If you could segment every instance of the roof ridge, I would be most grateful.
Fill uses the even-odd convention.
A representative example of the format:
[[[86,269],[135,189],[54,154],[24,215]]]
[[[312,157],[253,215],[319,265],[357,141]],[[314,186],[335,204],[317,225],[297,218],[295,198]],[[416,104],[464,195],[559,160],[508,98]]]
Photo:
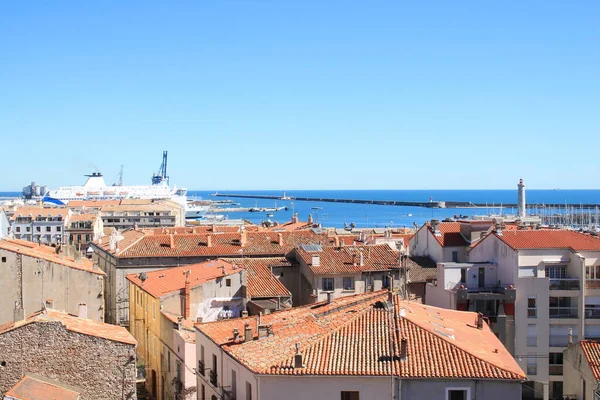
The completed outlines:
[[[129,249],[133,246],[138,243],[144,238],[149,237],[150,236],[146,234],[146,232],[141,231],[133,230],[133,232],[139,232],[141,235],[135,240],[127,246],[119,251],[119,255],[122,255],[125,251]]]
[[[456,349],[468,354],[473,357],[491,367],[502,370],[515,376],[519,376],[525,379],[527,377],[518,374],[514,371],[501,367],[488,361],[468,350],[462,347],[457,345],[456,342],[449,340],[442,335],[438,333],[434,330],[432,331],[424,327],[420,324],[409,318],[404,317],[406,321],[412,324],[420,329],[432,334],[452,346]],[[504,348],[504,346],[501,342],[498,350],[500,351],[501,348]]]

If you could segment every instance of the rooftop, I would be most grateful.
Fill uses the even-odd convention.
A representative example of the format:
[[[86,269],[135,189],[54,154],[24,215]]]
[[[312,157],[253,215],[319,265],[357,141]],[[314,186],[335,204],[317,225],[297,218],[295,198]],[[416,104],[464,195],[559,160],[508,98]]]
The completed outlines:
[[[14,214],[11,216],[11,220],[13,221],[20,217],[30,217],[35,218],[39,216],[45,217],[52,216],[53,218],[60,216],[65,217],[69,214],[70,210],[65,207],[52,207],[26,206],[22,206],[15,210]]]
[[[433,234],[435,238],[442,247],[452,247],[467,246],[470,244],[461,233],[461,224],[458,222],[439,222],[438,227],[441,235],[435,235],[432,225],[429,223],[427,223],[428,230]]]
[[[600,381],[600,341],[582,340],[580,342],[583,352],[594,375],[596,381]]]
[[[143,257],[220,257],[269,256],[284,255],[300,243],[318,243],[323,238],[310,231],[302,231],[275,233],[268,232],[204,233],[198,233],[170,234],[156,233],[156,230],[138,230],[130,229],[121,233],[123,239],[118,242],[114,250],[110,249],[110,241],[107,236],[95,242],[96,247],[122,258]]]
[[[69,389],[60,384],[42,380],[26,375],[14,386],[8,391],[4,396],[20,400],[76,400],[80,399],[80,393]]]
[[[0,249],[35,258],[76,269],[86,271],[100,275],[106,275],[103,271],[93,268],[93,262],[85,257],[83,256],[76,261],[73,257],[68,257],[61,253],[57,253],[57,248],[46,246],[23,240],[17,239],[9,239],[5,238],[0,240]]]
[[[409,270],[409,282],[413,283],[424,282],[429,282],[437,278],[437,266],[435,262],[430,258],[426,256],[410,256],[407,260],[407,266]]]
[[[514,359],[486,324],[480,330],[475,326],[477,317],[475,313],[442,309],[401,300],[396,295],[390,305],[387,292],[382,291],[338,298],[331,302],[299,307],[262,316],[261,324],[270,326],[273,334],[258,340],[256,318],[250,317],[195,325],[200,335],[205,335],[231,356],[255,373],[279,375],[347,375],[395,376],[407,378],[430,378],[434,379],[453,378],[525,380],[526,376]],[[298,343],[303,356],[303,368],[294,368],[295,343]],[[253,330],[254,341],[243,342],[245,323]],[[401,339],[406,339],[406,358],[401,353]],[[241,338],[233,341],[233,329],[238,329]]]
[[[247,293],[250,298],[292,297],[290,291],[271,273],[271,267],[288,267],[292,264],[284,257],[275,257],[271,258],[255,258],[233,259],[225,259],[229,262],[244,266],[247,271]]]
[[[195,287],[224,276],[228,276],[240,272],[243,268],[233,264],[220,260],[214,260],[206,262],[181,266],[149,272],[146,272],[147,279],[143,282],[139,279],[139,274],[130,274],[126,276],[127,279],[154,297],[157,298],[170,293],[178,292],[185,288],[186,277],[184,271],[190,271],[189,277],[190,287]]]
[[[97,322],[89,319],[85,319],[62,312],[48,309],[43,312],[38,312],[19,322],[10,322],[0,326],[0,334],[13,330],[32,323],[38,323],[59,322],[68,330],[73,332],[133,345],[137,345],[137,341],[133,337],[126,328],[101,322]]]
[[[299,245],[296,250],[298,255],[309,267],[314,274],[333,274],[354,273],[366,271],[386,271],[395,268],[399,268],[399,254],[386,244],[381,245],[359,246],[346,246],[338,247],[330,246],[326,247],[318,246],[310,246]],[[313,261],[313,256],[319,256],[319,265],[314,265]],[[361,253],[363,261],[361,266]]]
[[[600,251],[600,239],[591,235],[569,230],[513,230],[509,231],[503,231],[501,235],[495,232],[494,235],[515,250],[526,249],[544,249],[567,248],[573,251]]]
[[[85,213],[83,214],[72,214],[69,219],[69,222],[91,222],[95,221],[98,217],[98,214],[95,214]]]

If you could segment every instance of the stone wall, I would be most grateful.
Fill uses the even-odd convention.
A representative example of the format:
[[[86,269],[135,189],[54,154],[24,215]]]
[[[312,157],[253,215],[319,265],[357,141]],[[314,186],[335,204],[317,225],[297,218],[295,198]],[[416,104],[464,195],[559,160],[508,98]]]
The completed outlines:
[[[135,379],[136,375],[135,346],[106,339],[68,331],[58,320],[50,322],[33,322],[0,335],[0,396],[2,396],[28,372],[35,373],[79,389],[82,394],[81,400],[108,400],[137,399]]]

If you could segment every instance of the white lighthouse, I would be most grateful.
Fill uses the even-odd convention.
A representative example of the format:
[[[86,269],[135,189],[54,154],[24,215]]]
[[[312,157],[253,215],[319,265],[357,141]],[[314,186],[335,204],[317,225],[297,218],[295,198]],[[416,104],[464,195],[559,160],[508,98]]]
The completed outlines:
[[[525,185],[522,178],[521,178],[518,184],[518,215],[521,219],[522,218],[526,216],[526,206],[525,189]]]

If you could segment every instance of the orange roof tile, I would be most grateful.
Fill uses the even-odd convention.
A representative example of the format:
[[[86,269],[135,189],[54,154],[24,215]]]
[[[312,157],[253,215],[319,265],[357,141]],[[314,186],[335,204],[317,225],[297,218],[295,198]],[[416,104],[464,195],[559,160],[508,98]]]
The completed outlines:
[[[126,275],[127,279],[154,297],[158,298],[164,295],[182,290],[185,286],[185,281],[186,277],[184,271],[191,271],[188,279],[192,288],[197,286],[224,276],[228,276],[240,272],[243,268],[237,265],[220,260],[214,260],[206,262],[159,270],[146,273],[147,278],[143,283],[140,279],[138,274],[132,274]]]
[[[290,297],[291,293],[271,272],[271,267],[279,267],[281,266],[288,267],[292,265],[285,257],[275,257],[273,258],[255,258],[233,259],[225,259],[226,261],[244,266],[247,271],[247,292],[250,298]]]
[[[69,208],[63,207],[50,207],[26,206],[21,207],[17,208],[11,218],[12,221],[19,217],[27,217],[31,215],[34,218],[38,216],[42,216],[47,217],[49,214],[53,217],[61,216],[66,218],[70,211]]]
[[[0,334],[33,323],[60,322],[68,330],[74,332],[128,344],[137,345],[137,342],[131,334],[123,327],[81,318],[59,311],[47,309],[46,311],[34,313],[23,321],[6,323],[0,326]]]
[[[85,214],[72,214],[69,219],[69,222],[88,221],[93,222],[100,216],[97,214],[83,213]]]
[[[579,342],[582,348],[583,352],[594,375],[596,381],[600,381],[600,341],[583,340]]]
[[[426,223],[429,230],[438,242],[442,247],[451,247],[468,246],[469,244],[462,234],[460,229],[461,225],[459,222],[439,222],[439,230],[441,234],[439,236],[434,234],[433,229],[430,223]]]
[[[246,242],[242,247],[242,233],[232,233],[166,234],[130,229],[121,233],[124,239],[118,242],[118,251],[110,249],[109,238],[105,237],[98,241],[94,242],[95,246],[105,251],[124,258],[143,257],[184,257],[188,256],[213,257],[234,257],[250,255],[274,256],[279,255],[284,255],[300,243],[316,243],[324,239],[311,231],[302,231],[275,233],[267,232],[245,232]],[[281,235],[283,246],[279,245],[279,235]]]
[[[587,234],[574,231],[566,230],[513,230],[511,231],[503,231],[501,235],[494,233],[495,236],[504,242],[513,249],[517,250],[522,249],[543,249],[566,248],[576,251],[600,251],[600,239]]]
[[[5,393],[5,396],[20,400],[76,400],[80,399],[80,393],[74,391],[66,388],[57,383],[52,383],[47,381],[43,381],[26,375],[14,386],[9,391]]]
[[[99,269],[93,269],[94,263],[90,260],[83,256],[78,262],[72,257],[68,257],[63,254],[56,254],[56,248],[43,245],[39,245],[35,243],[18,239],[9,239],[5,238],[0,240],[0,249],[1,249],[36,258],[51,262],[55,264],[66,266],[70,268],[81,270],[100,275],[105,275],[105,273]]]
[[[321,247],[321,251],[307,251],[307,247],[301,245],[297,247],[296,251],[305,264],[316,274],[333,274],[354,273],[364,271],[384,271],[392,269],[399,268],[398,253],[392,249],[386,244],[365,246]],[[319,255],[319,266],[313,265],[312,257]],[[361,252],[363,256],[363,266],[360,265],[360,256]]]
[[[388,293],[376,292],[334,299],[330,304],[322,303],[294,308],[263,316],[261,324],[270,325],[273,335],[257,340],[255,318],[250,317],[195,325],[196,329],[222,348],[226,352],[255,373],[281,375],[367,375],[378,376],[393,375],[405,378],[437,379],[452,378],[525,380],[526,376],[514,359],[486,324],[481,330],[475,327],[476,313],[442,309],[401,300],[396,295],[388,311]],[[294,368],[295,343],[300,344],[304,368]],[[245,323],[252,328],[255,340],[243,342]],[[401,337],[407,340],[407,358],[401,358],[400,348]],[[241,338],[234,342],[232,334],[234,328],[239,330]]]

